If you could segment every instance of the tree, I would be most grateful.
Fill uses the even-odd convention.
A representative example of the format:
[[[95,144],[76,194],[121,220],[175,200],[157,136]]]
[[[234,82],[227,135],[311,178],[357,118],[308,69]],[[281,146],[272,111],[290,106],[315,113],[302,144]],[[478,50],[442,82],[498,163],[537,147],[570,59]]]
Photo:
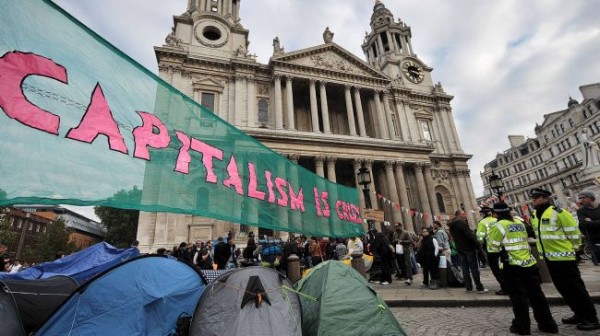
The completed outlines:
[[[0,244],[6,245],[9,248],[14,245],[18,237],[16,232],[14,232],[11,228],[12,217],[8,213],[8,208],[0,208]]]
[[[25,256],[28,259],[33,259],[45,261],[50,261],[55,259],[58,253],[69,254],[77,250],[75,243],[69,241],[69,231],[66,227],[63,218],[58,218],[46,226],[46,233],[42,236],[40,238],[34,249],[27,249]]]
[[[107,235],[105,240],[112,245],[118,247],[129,247],[136,238],[137,230],[137,226],[139,215],[139,210],[134,210],[120,209],[102,206],[94,207],[95,214],[100,218],[101,222],[107,229]]]

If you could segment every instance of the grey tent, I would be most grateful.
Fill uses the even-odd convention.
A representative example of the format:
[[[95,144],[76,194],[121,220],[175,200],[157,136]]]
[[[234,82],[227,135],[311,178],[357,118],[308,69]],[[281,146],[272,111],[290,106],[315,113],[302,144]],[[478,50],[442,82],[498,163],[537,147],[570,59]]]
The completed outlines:
[[[68,276],[59,275],[43,279],[31,280],[11,280],[5,279],[0,281],[0,327],[2,331],[1,335],[25,335],[35,330],[50,316],[52,312],[64,302],[78,286],[77,282]]]
[[[301,309],[298,295],[294,292],[292,283],[282,274],[270,268],[260,267],[246,267],[229,272],[220,276],[207,286],[194,313],[190,330],[190,335],[216,336],[228,335],[261,336],[270,335],[301,336]]]

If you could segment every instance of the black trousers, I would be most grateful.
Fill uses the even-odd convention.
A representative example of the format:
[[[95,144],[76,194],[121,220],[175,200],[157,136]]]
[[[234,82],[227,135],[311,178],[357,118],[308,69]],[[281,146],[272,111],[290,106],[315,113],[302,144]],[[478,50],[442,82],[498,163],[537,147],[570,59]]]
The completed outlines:
[[[538,325],[542,328],[551,329],[557,325],[552,316],[548,303],[540,285],[538,266],[524,267],[505,265],[503,272],[504,280],[513,308],[514,317],[513,325],[519,332],[529,332],[531,322],[529,314],[529,302],[533,310],[534,317]]]
[[[568,305],[578,319],[590,322],[598,322],[596,310],[583,281],[576,261],[552,261],[546,260],[552,280],[556,288]]]
[[[506,287],[504,281],[503,273],[502,269],[499,268],[500,258],[500,253],[485,252],[487,253],[487,260],[490,268],[493,274],[500,286],[502,290],[506,291]]]

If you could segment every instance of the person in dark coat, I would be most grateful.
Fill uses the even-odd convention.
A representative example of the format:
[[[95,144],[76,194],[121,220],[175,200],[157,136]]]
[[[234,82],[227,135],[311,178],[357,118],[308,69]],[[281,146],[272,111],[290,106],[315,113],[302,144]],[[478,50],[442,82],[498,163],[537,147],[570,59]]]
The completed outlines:
[[[389,241],[384,233],[379,232],[376,233],[372,248],[372,251],[381,263],[381,271],[380,284],[384,285],[388,285],[392,282],[392,278],[391,273],[393,268],[392,264],[394,256],[394,254],[391,249],[391,245]]]
[[[218,242],[214,250],[214,261],[217,265],[217,269],[222,270],[226,269],[226,265],[231,256],[231,250],[229,244],[224,241],[223,237],[219,236],[217,240]]]
[[[429,227],[424,227],[421,232],[422,239],[420,245],[418,254],[423,271],[423,285],[432,290],[439,289],[440,287],[439,262],[439,245],[437,240],[434,236],[433,228]]]
[[[187,262],[192,262],[190,254],[188,249],[187,248],[187,243],[185,242],[181,242],[183,243],[180,243],[179,247],[176,252],[176,256],[177,258]]]
[[[482,294],[488,292],[481,282],[478,262],[477,257],[477,252],[480,248],[475,236],[469,227],[468,223],[466,220],[467,216],[464,210],[459,210],[455,212],[455,218],[448,223],[449,229],[455,243],[459,257],[463,273],[464,281],[467,292],[473,291],[473,283],[474,280],[477,292]]]

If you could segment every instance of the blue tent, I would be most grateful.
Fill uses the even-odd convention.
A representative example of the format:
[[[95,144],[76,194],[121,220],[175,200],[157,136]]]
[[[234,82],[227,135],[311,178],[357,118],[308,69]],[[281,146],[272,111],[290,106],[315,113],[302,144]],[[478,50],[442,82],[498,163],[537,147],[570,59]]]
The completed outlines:
[[[34,335],[165,335],[174,330],[179,317],[193,314],[200,297],[205,287],[205,283],[199,272],[190,264],[174,259],[156,255],[146,255],[131,260],[117,266],[96,277],[76,290],[67,301],[63,303]]]
[[[94,276],[114,266],[141,254],[137,248],[119,249],[105,242],[101,242],[71,255],[53,261],[40,264],[26,269],[20,272],[12,274],[6,273],[0,273],[0,279],[24,280],[41,279],[48,278],[57,275],[65,275],[69,276],[81,284],[85,282]]]

